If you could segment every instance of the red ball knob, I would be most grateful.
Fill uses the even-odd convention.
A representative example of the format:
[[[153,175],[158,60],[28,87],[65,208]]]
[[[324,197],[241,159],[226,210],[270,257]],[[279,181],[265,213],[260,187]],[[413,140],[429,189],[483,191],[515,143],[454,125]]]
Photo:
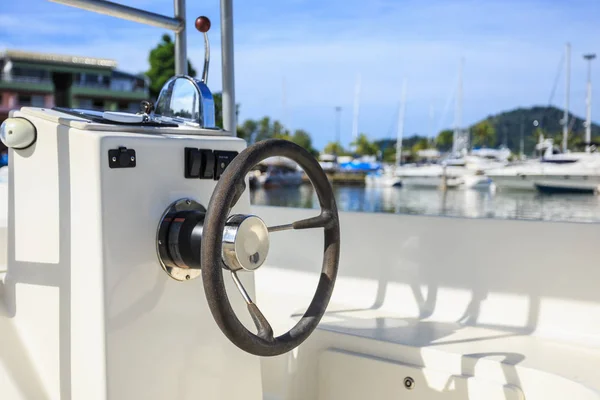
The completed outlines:
[[[208,32],[211,26],[211,23],[208,17],[204,16],[199,16],[195,21],[195,26],[197,30],[204,33]]]

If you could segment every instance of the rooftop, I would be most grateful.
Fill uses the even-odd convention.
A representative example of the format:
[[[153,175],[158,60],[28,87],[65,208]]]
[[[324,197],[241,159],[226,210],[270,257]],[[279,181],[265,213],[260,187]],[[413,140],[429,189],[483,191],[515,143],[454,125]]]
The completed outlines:
[[[118,63],[114,60],[90,57],[44,53],[31,52],[16,50],[7,50],[0,53],[0,59],[5,58],[13,60],[17,60],[61,64],[98,67],[107,68],[116,68]]]

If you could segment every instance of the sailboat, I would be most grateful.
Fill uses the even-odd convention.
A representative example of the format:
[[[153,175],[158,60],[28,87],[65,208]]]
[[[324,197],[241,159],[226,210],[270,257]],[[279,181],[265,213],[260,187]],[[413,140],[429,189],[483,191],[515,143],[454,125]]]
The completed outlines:
[[[446,158],[439,163],[435,164],[402,166],[395,169],[395,176],[401,180],[404,186],[427,188],[450,188],[487,189],[491,186],[491,180],[484,174],[488,169],[501,167],[507,164],[510,153],[505,149],[498,150],[494,149],[482,149],[469,152],[469,132],[462,128],[462,79],[463,61],[461,59],[455,106],[455,125],[453,137],[452,151]]]
[[[380,170],[366,176],[365,181],[366,186],[371,187],[402,187],[402,179],[396,174],[396,170],[401,164],[402,144],[404,129],[404,123],[406,99],[407,82],[404,78],[402,86],[402,96],[398,111],[397,137],[396,144],[396,161],[395,165],[389,166],[385,166]]]
[[[566,82],[564,116],[562,121],[563,129],[562,151],[556,149],[552,139],[541,137],[535,148],[543,154],[540,159],[513,166],[492,170],[487,173],[500,190],[536,190],[546,193],[597,193],[600,188],[600,154],[596,150],[594,146],[590,146],[591,136],[591,86],[588,81],[586,132],[586,151],[570,152],[567,147],[567,139],[569,131],[570,65],[570,46],[568,42],[565,47],[566,69]]]

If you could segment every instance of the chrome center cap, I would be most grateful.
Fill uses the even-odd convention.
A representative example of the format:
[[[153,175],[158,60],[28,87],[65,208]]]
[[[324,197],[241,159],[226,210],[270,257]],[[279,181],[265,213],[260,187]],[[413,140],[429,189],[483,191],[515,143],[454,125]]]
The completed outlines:
[[[224,230],[223,236],[222,257],[227,267],[233,271],[242,270],[251,271],[255,270],[263,264],[267,256],[269,248],[269,233],[266,225],[261,218],[253,215],[241,215],[232,215],[227,221]]]

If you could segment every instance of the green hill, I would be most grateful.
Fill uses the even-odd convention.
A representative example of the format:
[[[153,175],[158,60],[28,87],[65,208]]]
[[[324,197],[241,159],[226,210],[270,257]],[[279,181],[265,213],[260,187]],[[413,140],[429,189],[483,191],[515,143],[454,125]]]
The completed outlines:
[[[494,140],[487,144],[494,146],[505,145],[515,152],[519,152],[521,128],[523,130],[525,154],[531,153],[538,139],[538,135],[540,131],[547,137],[553,137],[556,144],[560,144],[562,140],[562,127],[561,122],[563,115],[563,110],[552,106],[546,107],[519,108],[489,116],[470,127],[472,139],[479,124],[487,122],[493,126]],[[585,128],[583,119],[570,114],[569,123],[570,127],[569,144],[571,149],[584,141]],[[600,136],[600,126],[592,123],[592,141]],[[538,127],[533,125],[537,119]]]
[[[559,148],[562,143],[562,124],[563,110],[552,106],[546,107],[537,106],[530,108],[519,108],[489,116],[468,127],[470,135],[471,147],[497,147],[505,144],[514,154],[519,154],[521,133],[523,132],[524,151],[525,155],[531,155],[534,151],[540,132],[547,138],[553,138],[555,143]],[[415,134],[405,137],[403,141],[403,151],[414,151],[434,145],[442,152],[449,151],[452,147],[453,132],[450,128],[439,133],[433,141],[429,138]],[[585,128],[583,119],[570,114],[569,119],[570,132],[568,141],[570,150],[584,150],[580,144],[584,142]],[[392,138],[383,138],[374,142],[378,147],[384,160],[391,162],[395,159],[395,150],[396,140]],[[600,126],[592,123],[592,141],[598,142],[600,138]],[[537,120],[537,127],[533,124]]]

